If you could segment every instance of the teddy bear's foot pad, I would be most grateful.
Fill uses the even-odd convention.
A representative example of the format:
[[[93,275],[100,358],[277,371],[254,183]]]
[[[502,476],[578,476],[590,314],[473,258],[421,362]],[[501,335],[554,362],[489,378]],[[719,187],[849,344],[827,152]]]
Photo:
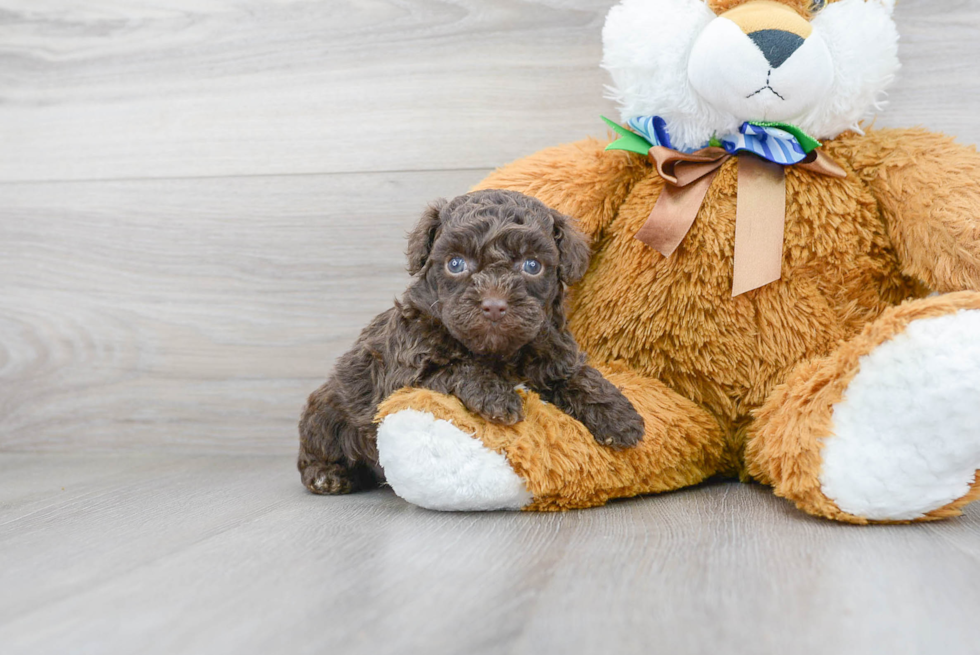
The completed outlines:
[[[980,464],[980,311],[966,311],[914,321],[903,331],[861,359],[860,368],[833,412],[834,435],[824,439],[820,480],[823,493],[846,512],[872,520],[897,521],[914,520],[965,497],[973,487]]]
[[[477,439],[444,420],[437,419],[430,413],[413,410],[401,410],[385,417],[379,426],[377,438],[379,457],[387,482],[397,495],[409,502],[428,509],[450,511],[518,510],[530,504],[533,497],[527,490],[523,480],[516,474],[504,456],[487,448]]]

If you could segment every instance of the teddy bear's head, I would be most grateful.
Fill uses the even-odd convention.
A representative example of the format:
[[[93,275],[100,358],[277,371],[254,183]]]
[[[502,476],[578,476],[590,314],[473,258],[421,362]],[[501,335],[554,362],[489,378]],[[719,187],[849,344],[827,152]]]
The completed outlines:
[[[893,0],[625,0],[610,10],[603,32],[604,54],[603,65],[613,77],[612,98],[619,103],[623,120],[660,116],[676,149],[697,149],[712,139],[735,133],[748,121],[792,124],[817,139],[828,139],[856,126],[879,107],[882,94],[899,68],[897,53],[898,34],[892,18]]]

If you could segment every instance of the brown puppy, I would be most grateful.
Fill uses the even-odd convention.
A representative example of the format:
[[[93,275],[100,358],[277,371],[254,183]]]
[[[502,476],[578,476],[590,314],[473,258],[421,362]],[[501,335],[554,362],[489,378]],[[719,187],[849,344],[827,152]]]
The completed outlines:
[[[363,331],[352,350],[341,357],[328,381],[310,396],[299,426],[301,444],[298,465],[304,485],[316,494],[345,493],[374,486],[385,480],[377,458],[375,415],[380,402],[401,387],[420,387],[457,396],[467,408],[493,422],[510,425],[523,419],[522,399],[514,387],[522,383],[585,425],[600,443],[617,447],[634,446],[644,435],[644,421],[624,396],[589,365],[566,327],[563,286],[578,281],[588,268],[590,252],[586,240],[565,217],[536,200],[516,192],[491,190],[472,193],[430,206],[408,239],[409,271],[416,277],[400,301],[379,316]]]

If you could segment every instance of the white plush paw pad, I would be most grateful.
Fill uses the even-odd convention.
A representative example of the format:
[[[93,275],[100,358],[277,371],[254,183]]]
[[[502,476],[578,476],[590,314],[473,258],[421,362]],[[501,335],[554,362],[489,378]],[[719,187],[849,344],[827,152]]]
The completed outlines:
[[[969,490],[980,467],[980,311],[963,311],[942,317],[915,321],[903,332],[861,359],[860,369],[833,413],[834,435],[824,440],[821,480],[823,493],[847,513],[875,520],[913,520],[963,497]]]
[[[413,410],[402,410],[386,417],[379,426],[377,438],[379,457],[387,482],[400,497],[411,503],[428,509],[449,511],[519,510],[529,504],[532,498],[523,481],[512,469],[505,457],[487,448],[478,440],[444,420],[437,420],[432,414]]]

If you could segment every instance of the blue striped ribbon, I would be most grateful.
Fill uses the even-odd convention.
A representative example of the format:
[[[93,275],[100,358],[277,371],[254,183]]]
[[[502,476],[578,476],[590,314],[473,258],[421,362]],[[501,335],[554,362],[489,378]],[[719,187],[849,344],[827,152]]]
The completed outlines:
[[[742,124],[738,133],[727,135],[718,139],[722,148],[732,155],[742,152],[750,152],[771,162],[783,165],[795,165],[806,159],[807,154],[794,135],[778,127],[755,125],[747,122]],[[665,121],[658,116],[647,116],[629,119],[628,123],[631,128],[646,139],[652,144],[672,148]],[[692,153],[712,144],[708,143],[698,148],[684,150],[684,152]]]

